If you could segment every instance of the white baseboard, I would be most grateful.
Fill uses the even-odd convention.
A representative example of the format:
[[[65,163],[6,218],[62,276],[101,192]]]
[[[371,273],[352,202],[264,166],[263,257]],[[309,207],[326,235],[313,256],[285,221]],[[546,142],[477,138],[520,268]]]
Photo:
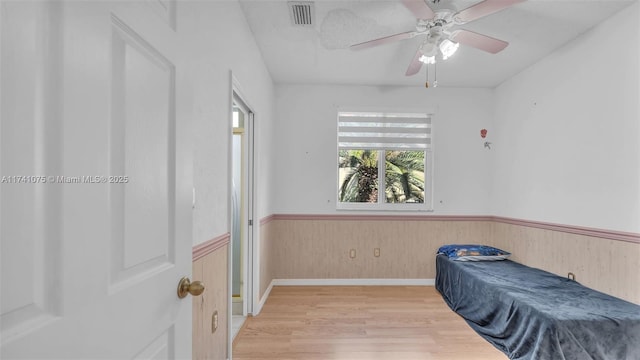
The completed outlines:
[[[271,283],[268,291],[270,291],[273,286],[435,286],[435,279],[274,279]]]
[[[274,280],[272,280],[262,297],[259,301],[256,308],[253,309],[252,316],[257,316],[260,312],[266,301],[267,300],[274,285]]]

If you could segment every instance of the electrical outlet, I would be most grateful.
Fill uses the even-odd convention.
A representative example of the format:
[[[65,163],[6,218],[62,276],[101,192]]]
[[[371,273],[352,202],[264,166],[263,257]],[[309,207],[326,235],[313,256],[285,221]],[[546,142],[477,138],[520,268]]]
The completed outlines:
[[[356,256],[356,250],[354,249],[350,249],[349,253],[349,257],[352,259],[354,259]]]
[[[374,257],[380,257],[380,248],[374,248]]]
[[[219,324],[218,312],[217,310],[213,312],[212,319],[212,324],[211,329],[212,333],[215,333],[217,329]]]

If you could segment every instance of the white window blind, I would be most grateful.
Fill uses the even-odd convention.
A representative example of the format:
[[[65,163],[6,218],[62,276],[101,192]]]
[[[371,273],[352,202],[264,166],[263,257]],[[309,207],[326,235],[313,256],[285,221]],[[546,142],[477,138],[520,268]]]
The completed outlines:
[[[431,117],[427,114],[396,114],[384,113],[340,112],[338,116],[338,146],[339,150],[356,149],[387,150],[426,150],[431,148]]]

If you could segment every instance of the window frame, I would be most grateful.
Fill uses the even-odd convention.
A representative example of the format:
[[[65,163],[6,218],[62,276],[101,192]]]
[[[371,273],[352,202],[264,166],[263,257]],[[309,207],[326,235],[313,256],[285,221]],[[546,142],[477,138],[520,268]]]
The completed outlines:
[[[371,110],[352,110],[338,109],[337,113],[336,130],[336,141],[334,162],[336,171],[334,178],[336,202],[336,210],[375,211],[391,211],[395,212],[399,211],[418,212],[433,212],[433,151],[434,147],[433,134],[433,121],[434,117],[433,112],[421,110],[415,111],[403,111],[393,110],[389,111]],[[375,114],[406,115],[416,114],[425,115],[430,118],[430,133],[431,143],[429,147],[423,150],[425,154],[424,163],[424,203],[387,203],[385,194],[386,186],[386,182],[378,183],[378,190],[379,194],[377,203],[341,202],[339,198],[341,184],[340,183],[340,169],[339,165],[340,151],[348,149],[340,149],[339,138],[339,126],[341,115],[346,113],[361,114]],[[378,179],[385,181],[386,163],[386,151],[403,150],[399,149],[388,148],[383,150],[379,149],[368,149],[378,151]],[[364,150],[361,148],[354,148],[351,150]],[[405,149],[407,150],[416,151],[416,149]]]

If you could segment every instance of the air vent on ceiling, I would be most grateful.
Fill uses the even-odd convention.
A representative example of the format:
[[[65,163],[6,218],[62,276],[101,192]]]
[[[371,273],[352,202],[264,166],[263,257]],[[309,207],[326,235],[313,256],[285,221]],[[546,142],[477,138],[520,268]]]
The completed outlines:
[[[297,1],[295,2],[288,2],[289,10],[291,18],[292,24],[298,26],[312,26],[314,17],[314,2],[301,2]]]

